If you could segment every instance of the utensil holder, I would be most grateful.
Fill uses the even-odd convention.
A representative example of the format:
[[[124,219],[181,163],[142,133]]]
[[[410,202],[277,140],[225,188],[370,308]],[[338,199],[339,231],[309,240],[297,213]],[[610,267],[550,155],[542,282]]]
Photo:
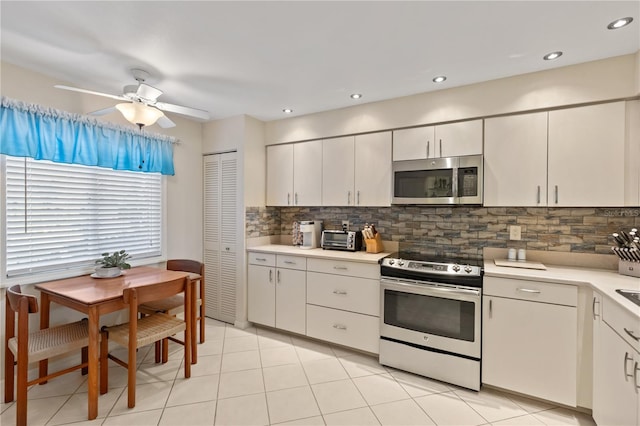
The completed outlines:
[[[365,239],[366,251],[368,253],[379,253],[383,251],[383,246],[382,241],[380,235],[380,233],[376,233],[373,239]]]

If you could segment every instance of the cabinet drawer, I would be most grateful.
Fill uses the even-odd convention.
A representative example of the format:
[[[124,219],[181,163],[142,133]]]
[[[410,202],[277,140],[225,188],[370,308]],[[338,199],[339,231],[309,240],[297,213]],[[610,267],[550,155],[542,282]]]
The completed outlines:
[[[379,304],[380,292],[380,284],[378,280],[343,276],[338,276],[313,272],[307,272],[307,303],[345,310],[375,316],[379,316],[380,308]]]
[[[378,280],[380,279],[380,268],[378,264],[371,264],[338,260],[318,259],[309,258],[307,262],[307,270],[317,272],[340,275],[352,276],[362,278],[366,278]]]
[[[276,266],[276,255],[274,254],[255,252],[249,252],[248,254],[249,260],[249,264],[261,265],[266,266]]]
[[[494,296],[562,305],[571,306],[577,306],[577,286],[535,281],[492,277],[485,277],[483,284],[483,294],[489,296]]]
[[[603,320],[612,328],[628,343],[637,351],[640,352],[640,341],[635,338],[640,339],[640,320],[638,316],[634,315],[607,298],[603,296],[602,301],[602,310]]]
[[[311,305],[307,304],[307,335],[316,338],[328,341],[373,353],[379,353],[379,318],[371,316]]]
[[[306,270],[306,258],[297,256],[283,255],[278,254],[276,258],[276,266],[280,268],[284,268],[300,270]]]

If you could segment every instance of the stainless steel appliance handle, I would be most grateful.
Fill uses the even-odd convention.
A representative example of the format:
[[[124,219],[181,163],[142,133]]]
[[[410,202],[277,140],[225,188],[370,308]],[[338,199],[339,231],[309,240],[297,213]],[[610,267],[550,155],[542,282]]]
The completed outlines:
[[[623,365],[625,380],[626,381],[628,382],[628,378],[631,377],[633,377],[633,374],[628,374],[627,371],[627,361],[631,360],[632,362],[633,358],[631,357],[630,357],[628,352],[625,352],[624,360],[623,361]]]
[[[537,204],[540,204],[541,200],[541,187],[539,184],[537,187]]]
[[[433,284],[429,284],[428,282],[423,282],[403,280],[398,279],[393,281],[382,279],[381,283],[391,284],[395,286],[400,286],[409,288],[413,288],[418,287],[428,289],[429,291],[453,294],[460,294],[469,295],[480,296],[480,290],[473,289],[455,288],[440,287]]]
[[[539,290],[523,288],[517,288],[517,291],[528,293],[538,294],[542,292]]]
[[[298,205],[298,194],[299,193],[295,192],[295,201],[294,199],[295,205]]]
[[[263,262],[267,260],[266,258],[255,258],[256,261],[260,261]]]
[[[348,293],[349,292],[339,290],[335,290],[334,289],[333,294],[340,295],[347,295]]]
[[[633,332],[633,331],[626,329],[628,328],[623,328],[626,333],[635,340],[638,341],[640,341],[640,337],[635,336]]]
[[[492,318],[492,299],[489,299],[489,318]]]

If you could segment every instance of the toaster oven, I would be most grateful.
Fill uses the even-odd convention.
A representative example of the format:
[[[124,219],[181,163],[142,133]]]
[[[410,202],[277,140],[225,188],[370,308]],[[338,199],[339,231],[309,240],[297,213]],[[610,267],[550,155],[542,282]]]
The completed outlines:
[[[351,251],[360,251],[362,248],[362,235],[361,231],[326,230],[322,231],[321,246],[324,249]]]

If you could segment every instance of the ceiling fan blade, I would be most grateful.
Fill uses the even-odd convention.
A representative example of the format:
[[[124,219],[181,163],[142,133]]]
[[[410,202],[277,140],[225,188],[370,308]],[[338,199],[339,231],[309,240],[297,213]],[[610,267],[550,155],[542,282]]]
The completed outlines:
[[[159,96],[163,94],[163,91],[144,83],[139,83],[136,93],[140,98],[147,100],[151,100],[155,101]]]
[[[163,128],[169,128],[174,127],[177,125],[165,115],[164,115],[158,119],[157,122],[158,125]]]
[[[172,112],[205,120],[209,120],[210,116],[208,112],[203,110],[172,104],[161,102],[157,102],[152,105],[161,110],[166,111]]]
[[[88,115],[96,116],[100,116],[108,114],[112,112],[115,112],[116,110],[115,106],[111,107],[110,107],[94,111],[88,113]]]
[[[129,99],[125,97],[116,95],[112,95],[100,92],[92,91],[84,89],[78,88],[62,85],[56,85],[53,87],[60,89],[72,91],[89,94],[106,97],[118,100],[121,100],[128,101]]]

